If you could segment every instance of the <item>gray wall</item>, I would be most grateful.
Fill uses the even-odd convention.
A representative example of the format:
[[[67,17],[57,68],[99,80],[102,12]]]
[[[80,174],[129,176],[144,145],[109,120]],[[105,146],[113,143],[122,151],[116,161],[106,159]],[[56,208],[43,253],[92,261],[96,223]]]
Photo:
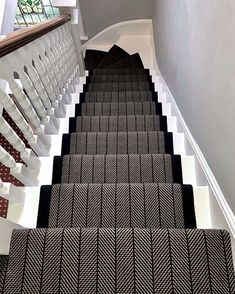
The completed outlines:
[[[161,72],[177,102],[185,120],[211,168],[226,198],[235,212],[235,0],[156,0],[154,10],[154,32],[157,60]]]
[[[84,29],[86,34],[90,39],[98,33],[110,26],[119,22],[137,19],[152,19],[152,11],[154,0],[80,0],[80,5],[83,19]]]

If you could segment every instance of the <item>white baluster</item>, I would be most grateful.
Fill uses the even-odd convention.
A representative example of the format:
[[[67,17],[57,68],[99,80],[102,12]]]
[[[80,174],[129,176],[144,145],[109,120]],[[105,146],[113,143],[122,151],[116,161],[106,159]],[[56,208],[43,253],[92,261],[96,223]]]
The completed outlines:
[[[74,92],[74,89],[72,85],[71,84],[71,71],[72,73],[71,66],[72,68],[71,62],[74,62],[70,59],[69,52],[70,50],[68,42],[68,35],[64,33],[64,28],[63,30],[64,25],[57,30],[59,45],[60,43],[61,53],[63,57],[63,66],[65,74],[65,79],[66,83],[65,86],[65,90],[67,94],[68,99],[68,103],[71,103],[71,93]]]
[[[69,53],[71,48],[69,48],[69,43],[68,36],[69,35],[65,34],[64,27],[65,26],[61,27],[60,27],[58,31],[60,44],[63,51],[64,60],[64,64],[63,64],[65,69],[66,75],[66,81],[68,82],[69,77],[70,75],[72,64],[71,65],[72,60],[70,58]]]
[[[30,78],[26,73],[24,70],[25,63],[26,65],[28,61],[24,61],[23,57],[22,59],[22,55],[18,50],[13,53],[15,54],[11,54],[10,58],[7,54],[8,61],[12,68],[19,74],[19,77],[23,87],[27,93],[27,94],[37,113],[45,127],[45,133],[50,134],[58,133],[59,126],[57,121],[53,119],[54,117],[54,111],[52,108],[48,110],[49,114],[51,114],[52,115],[47,115],[47,111],[42,102],[35,88],[33,83]],[[23,52],[22,49],[21,47],[21,52]]]
[[[62,27],[63,33],[66,37],[67,35],[68,42],[66,42],[67,46],[67,50],[69,57],[69,62],[70,62],[69,66],[71,83],[73,89],[72,89],[75,93],[76,87],[75,87],[79,82],[79,78],[78,80],[79,75],[78,68],[79,68],[78,63],[78,58],[74,42],[72,32],[72,27],[71,23],[67,23]],[[81,51],[80,54],[81,56]]]
[[[60,37],[58,29],[57,28],[54,32],[53,37],[54,37],[56,41],[55,43],[55,47],[53,50],[55,51],[56,55],[59,60],[58,64],[61,72],[62,74],[63,94],[63,100],[65,104],[70,104],[72,99],[70,94],[69,87],[67,80],[67,76],[65,62],[65,56],[63,48],[60,41]]]
[[[66,24],[60,28],[61,38],[61,39],[65,41],[63,42],[65,49],[65,53],[64,53],[66,57],[66,63],[67,79],[70,86],[70,91],[73,92],[75,91],[74,78],[73,72],[77,62],[74,58],[73,51],[73,47],[74,49],[73,43],[70,37],[71,35],[69,30]]]
[[[66,86],[65,73],[62,62],[63,56],[61,56],[60,46],[58,42],[57,41],[58,38],[57,37],[56,30],[54,30],[54,31],[50,33],[50,38],[52,54],[54,55],[56,64],[57,64],[58,70],[57,75],[59,72],[60,81],[59,81],[62,88],[62,101],[65,103],[70,103],[71,100],[69,96],[66,91]]]
[[[64,28],[65,31],[65,35],[66,33],[69,39],[69,48],[70,48],[72,64],[71,65],[72,71],[74,71],[76,66],[78,63],[78,59],[76,53],[75,47],[74,45],[74,41],[72,35],[72,30],[71,23],[67,23]]]
[[[36,91],[32,82],[26,73],[25,74],[24,68],[19,65],[19,61],[21,57],[17,51],[15,51],[8,60],[9,64],[14,65],[12,64],[16,64],[15,69],[16,67],[16,70],[19,75],[20,80],[30,100],[37,112],[43,123],[48,123],[49,119],[47,116],[47,112],[44,106],[41,101],[40,97]]]
[[[45,67],[46,72],[47,72],[56,94],[59,103],[57,108],[55,108],[55,116],[61,118],[66,116],[66,109],[64,104],[64,100],[66,100],[66,96],[65,92],[63,88],[63,82],[60,69],[59,68],[59,62],[61,62],[61,60],[57,61],[57,59],[55,55],[55,49],[53,53],[51,49],[52,47],[53,49],[53,37],[50,33],[42,37],[43,38],[43,42],[38,42],[38,40],[34,41],[37,46],[42,48],[42,50],[47,53],[45,54],[41,54],[41,60],[43,63]]]
[[[46,129],[45,129],[48,134],[53,134],[58,133],[59,127],[60,125],[54,114],[54,107],[58,107],[58,103],[56,99],[56,94],[55,94],[44,67],[39,57],[40,56],[46,53],[44,52],[39,52],[38,48],[32,43],[25,46],[18,50],[20,55],[21,55],[23,60],[25,60],[25,64],[28,72],[28,76],[32,82],[32,84],[35,88],[36,92],[38,93],[41,100],[44,106],[47,111],[48,118],[49,120],[45,124]],[[32,59],[34,62],[34,68],[32,65]]]
[[[34,150],[37,155],[41,156],[45,156],[49,154],[49,152],[51,144],[51,139],[47,136],[40,134],[37,136],[34,135],[32,130],[30,126],[20,112],[10,97],[0,89],[0,102],[4,108],[16,124],[21,131],[31,147]]]
[[[56,99],[56,95],[53,89],[49,79],[46,71],[45,70],[44,66],[39,57],[40,54],[40,56],[45,55],[45,52],[39,52],[38,47],[37,47],[32,43],[28,44],[30,45],[25,46],[25,49],[28,55],[32,54],[31,56],[34,62],[34,65],[36,70],[35,71],[38,75],[38,77],[41,83],[42,87],[47,95],[47,99],[51,102],[53,107],[55,107],[57,106]]]
[[[43,128],[40,124],[40,120],[31,104],[28,99],[28,98],[18,84],[13,78],[13,73],[7,72],[6,67],[7,69],[6,60],[2,59],[0,59],[0,77],[5,80],[8,81],[10,90],[11,90],[17,101],[17,102],[20,106],[24,112],[25,115],[31,125],[35,130],[36,133],[40,133],[43,132]]]
[[[49,119],[47,115],[47,112],[38,95],[32,83],[32,82],[26,73],[22,70],[23,71],[18,71],[19,77],[22,84],[27,93],[27,94],[31,101],[34,107],[41,118],[42,122],[44,123],[48,123]]]
[[[16,163],[13,157],[4,149],[0,146],[0,162],[7,167],[10,168],[10,171],[13,176],[25,185],[28,186],[38,186],[39,184],[39,182],[37,178],[33,176],[31,170],[29,169],[24,165],[20,163]]]
[[[38,72],[46,91],[47,92],[54,107],[54,113],[55,117],[62,118],[60,117],[65,117],[66,111],[65,107],[61,107],[60,101],[62,100],[62,95],[59,95],[60,91],[60,89],[57,85],[57,84],[54,73],[47,57],[45,54],[46,53],[45,42],[45,38],[40,38],[33,42],[29,45],[33,48],[32,53],[37,52],[37,54],[33,54],[31,55],[34,61],[35,66],[37,71]],[[38,56],[38,55],[40,55],[40,60]],[[58,120],[58,124],[59,126],[59,122]]]
[[[42,53],[40,54],[41,60],[44,66],[46,72],[49,78],[51,84],[53,88],[57,100],[61,100],[60,95],[59,97],[60,91],[60,86],[58,82],[57,78],[54,71],[54,67],[52,65],[54,61],[55,61],[51,51],[50,50],[50,44],[48,39],[47,36],[42,36],[42,37],[32,42],[33,45],[37,48],[39,48]]]
[[[26,148],[25,144],[15,132],[3,117],[0,117],[0,132],[13,147],[19,152],[20,152],[21,157],[30,169],[32,169],[35,173],[39,172],[41,163],[39,159],[31,150]]]
[[[77,76],[85,76],[84,60],[83,55],[81,43],[79,32],[78,24],[74,23],[72,24],[70,24],[72,37],[74,41],[73,41],[78,64],[79,66],[79,72],[77,72]],[[79,82],[79,80],[76,81]]]
[[[67,93],[71,94],[70,93],[71,91],[70,86],[70,82],[69,78],[71,69],[71,64],[69,63],[73,62],[69,59],[69,57],[68,53],[70,49],[68,46],[68,36],[64,34],[63,26],[59,28],[58,28],[56,32],[57,36],[58,44],[58,48],[60,48],[60,53],[62,58],[62,62],[65,76],[65,86]]]
[[[52,71],[53,69],[54,71],[55,77],[60,90],[60,93],[62,93],[63,88],[61,72],[60,73],[59,65],[57,61],[57,58],[55,50],[53,50],[53,49],[55,45],[55,39],[52,34],[54,32],[52,32],[43,37],[46,39],[47,52],[47,56],[50,61]]]
[[[47,111],[47,114],[49,115],[54,111],[51,111],[52,104],[43,84],[41,80],[41,77],[33,66],[32,63],[33,58],[32,57],[30,53],[31,52],[36,50],[35,48],[31,46],[32,43],[29,44],[31,45],[27,45],[19,49],[18,52],[21,55],[25,65],[27,69],[27,72],[35,88],[41,99],[43,104]]]
[[[56,60],[57,65],[60,72],[61,80],[61,86],[64,87],[65,81],[65,74],[62,62],[63,56],[61,56],[60,44],[58,42],[58,36],[56,32],[56,30],[55,30],[50,34],[51,40],[53,45],[52,48],[51,48]]]
[[[59,51],[61,62],[62,60],[62,68],[64,76],[64,85],[67,81],[67,76],[66,65],[67,67],[66,60],[66,52],[64,43],[66,40],[64,39],[63,41],[61,34],[61,29],[59,28],[54,31],[57,41],[57,47]]]

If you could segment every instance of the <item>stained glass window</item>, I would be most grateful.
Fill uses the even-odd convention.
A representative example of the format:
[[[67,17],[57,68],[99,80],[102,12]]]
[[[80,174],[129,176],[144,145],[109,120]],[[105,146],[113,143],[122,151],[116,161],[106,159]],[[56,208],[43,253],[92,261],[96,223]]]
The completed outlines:
[[[60,14],[59,9],[52,6],[51,0],[18,0],[18,2],[15,20],[15,27],[18,28],[32,25],[37,23],[54,17]]]

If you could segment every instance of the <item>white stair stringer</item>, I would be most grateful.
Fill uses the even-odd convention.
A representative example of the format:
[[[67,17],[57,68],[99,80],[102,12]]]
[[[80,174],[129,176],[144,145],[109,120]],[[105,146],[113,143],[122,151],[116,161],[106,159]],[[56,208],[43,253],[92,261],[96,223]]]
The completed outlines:
[[[169,131],[173,132],[175,154],[180,154],[182,158],[183,183],[193,185],[194,195],[194,201],[197,225],[198,228],[205,229],[224,229],[230,232],[233,254],[233,259],[235,263],[235,217],[224,196],[197,143],[196,142],[186,124],[182,116],[172,95],[159,71],[153,69],[149,71],[156,90],[158,93],[158,99],[162,104],[163,114],[167,115],[168,129]]]

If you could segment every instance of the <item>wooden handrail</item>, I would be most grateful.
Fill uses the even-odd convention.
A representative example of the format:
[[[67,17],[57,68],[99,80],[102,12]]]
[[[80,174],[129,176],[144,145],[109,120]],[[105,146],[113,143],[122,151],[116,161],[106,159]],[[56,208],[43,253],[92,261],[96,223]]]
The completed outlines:
[[[49,20],[45,21],[32,26],[27,28],[21,29],[12,33],[7,34],[6,37],[0,40],[0,57],[2,57],[12,52],[29,43],[53,30],[71,20],[71,16],[68,14],[64,14]]]

